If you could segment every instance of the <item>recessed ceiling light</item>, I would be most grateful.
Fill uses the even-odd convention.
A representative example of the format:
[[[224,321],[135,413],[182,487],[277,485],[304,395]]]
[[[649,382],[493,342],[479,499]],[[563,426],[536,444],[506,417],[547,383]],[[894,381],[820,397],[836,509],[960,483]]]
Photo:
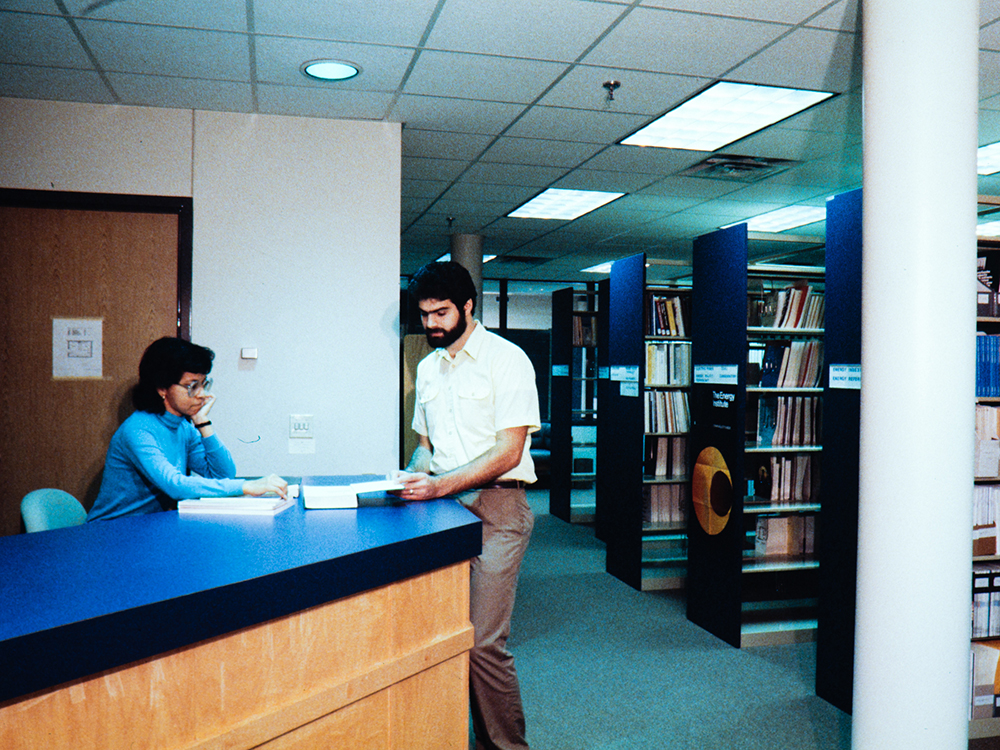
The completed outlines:
[[[977,154],[977,172],[981,175],[989,175],[1000,171],[1000,142],[978,147]]]
[[[571,220],[590,212],[622,196],[626,193],[549,188],[507,215],[512,218],[556,219]]]
[[[451,260],[451,253],[446,253],[438,258],[436,262],[446,262]],[[482,263],[487,263],[498,256],[495,255],[490,255],[484,254],[482,257]]]
[[[791,206],[763,214],[752,218],[746,221],[748,231],[771,232],[779,232],[789,229],[825,220],[826,216],[826,207],[796,206]]]
[[[729,82],[717,82],[622,141],[624,145],[646,146],[705,151],[713,151],[788,117],[833,96],[830,92],[815,91]]]
[[[339,81],[351,79],[360,73],[360,67],[352,63],[327,59],[307,61],[301,67],[301,71],[306,75],[315,79],[327,81]]]
[[[613,262],[610,261],[592,266],[581,270],[581,272],[610,274]]]

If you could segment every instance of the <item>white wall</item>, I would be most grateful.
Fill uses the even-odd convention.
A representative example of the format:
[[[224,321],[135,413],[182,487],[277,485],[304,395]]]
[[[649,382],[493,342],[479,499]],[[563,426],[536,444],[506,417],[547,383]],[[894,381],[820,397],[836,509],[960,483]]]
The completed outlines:
[[[9,144],[0,163],[0,187],[192,197],[194,209],[192,340],[216,350],[215,378],[218,401],[212,415],[243,476],[275,471],[286,474],[387,472],[398,464],[400,127],[396,124],[0,99],[0,142]],[[288,425],[291,413],[314,414],[315,454],[289,454]],[[240,347],[257,347],[260,358],[254,363],[239,361]]]

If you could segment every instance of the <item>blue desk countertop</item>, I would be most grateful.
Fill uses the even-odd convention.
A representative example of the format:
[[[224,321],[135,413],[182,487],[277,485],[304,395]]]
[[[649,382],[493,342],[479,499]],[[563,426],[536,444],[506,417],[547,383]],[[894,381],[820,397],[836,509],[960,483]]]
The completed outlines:
[[[67,682],[475,557],[481,546],[481,522],[453,499],[342,510],[305,510],[299,505],[273,516],[182,515],[173,511],[91,523],[76,527],[0,538],[0,703]]]

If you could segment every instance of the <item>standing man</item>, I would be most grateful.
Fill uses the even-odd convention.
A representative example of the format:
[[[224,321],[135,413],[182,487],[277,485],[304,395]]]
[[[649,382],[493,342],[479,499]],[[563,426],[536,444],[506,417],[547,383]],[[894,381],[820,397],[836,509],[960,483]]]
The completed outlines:
[[[483,522],[482,552],[471,564],[470,618],[475,630],[475,644],[470,654],[470,699],[477,750],[510,750],[527,748],[524,717],[513,656],[506,648],[519,570],[534,522],[525,495],[525,485],[535,481],[529,434],[540,428],[539,404],[532,363],[520,348],[483,327],[473,319],[477,292],[468,271],[456,262],[436,262],[419,269],[408,286],[418,304],[428,342],[436,349],[417,365],[416,404],[412,426],[420,440],[402,478],[404,499],[422,500],[454,495]]]

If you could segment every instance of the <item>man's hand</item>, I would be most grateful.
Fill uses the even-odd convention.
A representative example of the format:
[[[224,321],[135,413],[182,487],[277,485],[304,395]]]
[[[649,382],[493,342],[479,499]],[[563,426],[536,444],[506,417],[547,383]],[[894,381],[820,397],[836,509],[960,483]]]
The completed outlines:
[[[404,488],[398,493],[403,500],[424,500],[433,499],[441,495],[437,493],[435,478],[427,473],[421,472],[395,471],[392,477],[393,480],[403,484]]]

